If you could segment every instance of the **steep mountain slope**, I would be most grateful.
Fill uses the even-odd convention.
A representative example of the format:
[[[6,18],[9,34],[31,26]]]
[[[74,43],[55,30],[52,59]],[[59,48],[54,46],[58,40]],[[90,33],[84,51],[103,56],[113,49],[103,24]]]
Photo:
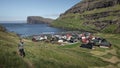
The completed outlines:
[[[64,13],[60,15],[60,17],[51,24],[54,26],[61,27],[63,28],[74,29],[86,31],[100,32],[115,33],[120,33],[120,7],[119,9],[120,5],[120,0],[82,0],[82,1],[75,5]]]

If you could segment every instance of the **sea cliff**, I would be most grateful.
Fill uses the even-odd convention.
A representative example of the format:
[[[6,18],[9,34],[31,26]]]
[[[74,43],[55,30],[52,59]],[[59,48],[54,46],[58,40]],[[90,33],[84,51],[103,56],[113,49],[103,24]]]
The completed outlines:
[[[53,20],[54,19],[40,17],[41,16],[28,16],[27,19],[27,23],[36,24],[45,23],[50,24]]]

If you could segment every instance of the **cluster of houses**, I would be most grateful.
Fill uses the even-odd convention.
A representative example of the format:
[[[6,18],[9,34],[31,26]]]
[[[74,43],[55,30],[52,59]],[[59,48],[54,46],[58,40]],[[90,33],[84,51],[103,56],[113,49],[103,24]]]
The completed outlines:
[[[32,41],[48,41],[52,43],[56,43],[54,42],[58,43],[62,43],[61,44],[66,42],[67,43],[74,43],[80,41],[78,39],[78,37],[79,39],[78,34],[72,33],[68,33],[66,34],[47,34],[35,35],[32,37]]]
[[[43,41],[48,42],[53,44],[57,43],[56,44],[64,45],[65,44],[69,44],[73,43],[82,42],[82,45],[81,43],[80,47],[92,49],[94,45],[95,46],[103,47],[101,46],[107,47],[111,47],[111,43],[107,41],[107,40],[103,38],[95,37],[92,33],[86,32],[82,33],[70,33],[56,34],[46,34],[36,35],[32,36],[32,41],[36,42],[39,41]]]

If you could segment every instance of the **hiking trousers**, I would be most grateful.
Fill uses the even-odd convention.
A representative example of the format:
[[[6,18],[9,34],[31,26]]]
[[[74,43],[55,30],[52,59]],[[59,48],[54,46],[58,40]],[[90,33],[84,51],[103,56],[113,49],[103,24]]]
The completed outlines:
[[[24,49],[19,49],[20,55],[24,57],[25,57],[25,54]]]

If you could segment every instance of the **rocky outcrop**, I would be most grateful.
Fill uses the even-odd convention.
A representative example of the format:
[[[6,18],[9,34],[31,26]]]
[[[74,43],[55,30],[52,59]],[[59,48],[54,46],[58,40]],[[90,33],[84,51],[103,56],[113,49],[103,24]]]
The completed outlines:
[[[0,31],[5,32],[6,30],[6,28],[1,25],[0,26]]]
[[[50,24],[53,20],[54,19],[40,17],[41,16],[28,16],[27,19],[27,23],[36,24],[45,23]]]
[[[81,30],[81,29],[87,31],[93,31],[97,32],[95,31],[103,32],[116,33],[120,33],[120,24],[119,26],[120,22],[119,24],[120,20],[119,21],[120,17],[120,0],[83,0],[81,1],[69,9],[64,13],[62,13],[58,19],[54,21],[53,25],[56,26],[58,26],[57,24],[59,24],[59,28],[60,27],[65,28],[69,28],[70,30],[70,28],[74,29]],[[64,25],[63,25],[61,24],[66,24]],[[64,26],[66,25],[67,25],[68,26]]]
[[[104,8],[113,6],[117,4],[120,4],[120,0],[82,0],[82,1],[71,8],[65,12],[66,13],[61,14],[61,16],[69,13],[82,13],[86,11],[90,11],[90,10]]]
[[[120,33],[120,20],[118,20],[117,23],[118,26],[114,32],[116,33]]]

